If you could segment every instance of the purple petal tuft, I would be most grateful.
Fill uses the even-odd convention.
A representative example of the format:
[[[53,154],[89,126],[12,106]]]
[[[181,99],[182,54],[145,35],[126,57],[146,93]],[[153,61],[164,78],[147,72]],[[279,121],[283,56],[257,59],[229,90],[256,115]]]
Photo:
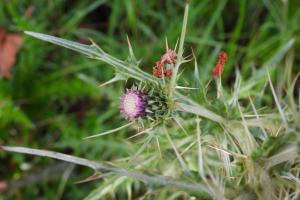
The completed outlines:
[[[121,97],[120,102],[120,111],[122,115],[124,118],[132,120],[132,121],[137,118],[145,116],[146,112],[145,112],[147,105],[147,95],[140,91],[136,89],[127,89],[125,94]]]

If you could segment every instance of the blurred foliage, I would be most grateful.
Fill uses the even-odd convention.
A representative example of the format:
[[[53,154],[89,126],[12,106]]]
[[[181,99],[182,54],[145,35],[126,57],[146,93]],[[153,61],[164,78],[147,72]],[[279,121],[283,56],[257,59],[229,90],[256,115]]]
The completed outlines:
[[[130,133],[121,130],[117,135],[98,138],[94,140],[81,140],[86,136],[120,126],[123,121],[119,115],[118,100],[124,86],[120,83],[100,88],[96,86],[112,78],[113,72],[107,65],[96,60],[92,60],[65,49],[25,36],[24,42],[13,70],[13,76],[11,80],[0,79],[0,145],[18,145],[57,150],[95,160],[104,160],[108,161],[133,154],[136,150],[132,147],[131,142],[125,139]],[[259,95],[267,79],[261,75],[269,67],[273,79],[281,86],[284,72],[284,62],[280,62],[283,55],[279,52],[294,38],[295,60],[293,70],[294,74],[299,72],[300,59],[299,55],[300,45],[299,40],[300,2],[296,0],[286,1],[274,0],[251,1],[241,0],[226,0],[222,1],[212,0],[190,0],[191,4],[187,32],[186,47],[191,46],[195,53],[200,72],[200,84],[204,84],[211,79],[210,72],[216,61],[217,53],[222,49],[228,53],[229,58],[223,78],[223,86],[230,91],[233,87],[235,76],[234,70],[239,68],[245,89],[240,92],[243,97]],[[136,57],[141,60],[141,68],[150,73],[155,63],[165,51],[165,37],[173,48],[180,34],[184,0],[167,0],[163,1],[153,0],[114,0],[110,1],[102,0],[32,0],[28,1],[16,0],[1,0],[0,5],[0,26],[8,31],[22,34],[24,30],[37,31],[89,44],[90,37],[107,52],[125,61],[128,55],[126,36],[130,38]],[[32,184],[30,181],[23,183],[18,190],[5,195],[2,199],[56,199],[62,197],[66,199],[81,199],[94,189],[101,186],[101,181],[97,181],[80,184],[73,184],[93,173],[77,166],[65,186],[62,172],[56,172],[61,175],[54,181],[48,181],[45,177]],[[42,166],[57,166],[56,162],[40,158],[0,152],[0,175],[0,179],[12,182],[25,179],[28,174],[36,174]],[[186,64],[182,84],[193,87],[196,83],[192,82],[193,70],[192,64]],[[259,106],[272,104],[271,93],[263,99],[255,101]],[[139,183],[136,183],[136,197],[144,192]],[[204,133],[211,131],[210,123],[204,123]],[[160,197],[152,197],[166,199],[171,193],[163,191]],[[31,5],[33,9],[32,16],[26,16],[25,12]],[[185,55],[189,55],[192,50],[186,49]],[[237,113],[229,108],[229,112]],[[120,200],[125,191],[121,192]],[[193,94],[198,97],[202,94]]]

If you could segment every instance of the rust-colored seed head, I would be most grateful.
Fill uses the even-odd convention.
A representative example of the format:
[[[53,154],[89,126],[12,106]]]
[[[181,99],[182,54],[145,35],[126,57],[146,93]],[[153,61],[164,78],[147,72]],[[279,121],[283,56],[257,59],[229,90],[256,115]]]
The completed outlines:
[[[176,60],[177,56],[175,51],[171,49],[168,49],[166,53],[161,57],[161,62],[165,63],[166,64],[175,64],[176,62]]]
[[[177,57],[177,55],[175,51],[171,49],[168,49],[167,51],[161,58],[157,63],[156,61],[156,65],[153,69],[153,76],[155,76],[161,78],[167,76],[172,76],[172,68],[170,69],[166,69],[166,66],[169,65],[175,65]]]
[[[162,62],[158,61],[157,63],[156,61],[156,65],[153,69],[153,75],[160,78],[164,77],[164,64]]]
[[[226,61],[227,61],[228,57],[226,53],[223,51],[220,52],[218,57],[219,57],[218,61],[216,65],[212,70],[212,72],[211,72],[213,76],[217,77],[221,76],[224,70],[224,66]]]

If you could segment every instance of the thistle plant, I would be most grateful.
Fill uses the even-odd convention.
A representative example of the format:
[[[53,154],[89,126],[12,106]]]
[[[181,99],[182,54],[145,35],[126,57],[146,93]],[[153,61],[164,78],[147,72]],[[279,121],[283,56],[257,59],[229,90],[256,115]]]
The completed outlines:
[[[144,196],[151,199],[166,195],[170,198],[189,199],[193,198],[206,199],[300,199],[300,159],[299,155],[300,133],[300,100],[297,101],[293,92],[295,87],[295,80],[287,79],[286,83],[289,87],[284,98],[278,97],[271,81],[272,70],[264,67],[265,80],[271,90],[276,108],[269,107],[270,114],[261,110],[247,93],[246,88],[252,87],[254,83],[242,85],[240,73],[236,71],[236,80],[231,93],[222,88],[221,79],[223,71],[226,70],[226,60],[230,59],[224,51],[219,54],[219,60],[211,73],[216,82],[216,88],[208,91],[207,87],[200,83],[198,89],[179,85],[183,64],[188,66],[194,65],[196,82],[199,78],[199,69],[195,58],[192,64],[190,57],[184,55],[184,44],[187,27],[189,4],[186,2],[180,39],[178,44],[171,49],[166,41],[166,51],[156,63],[151,75],[140,68],[129,41],[129,59],[122,61],[108,54],[92,41],[90,46],[44,34],[25,31],[26,34],[51,43],[65,47],[83,54],[92,59],[100,60],[109,64],[115,71],[115,77],[100,86],[100,90],[112,83],[119,81],[127,85],[123,94],[120,94],[120,114],[124,119],[124,126],[93,135],[87,135],[86,139],[93,138],[115,133],[122,129],[136,130],[136,134],[132,135],[127,139],[138,138],[135,142],[134,153],[123,160],[116,160],[113,165],[106,164],[55,152],[19,147],[3,146],[3,150],[49,157],[62,160],[89,167],[95,170],[97,174],[101,172],[107,175],[100,187],[89,194],[86,199],[99,199],[107,197],[112,193],[126,188],[129,199],[137,188],[143,187],[147,189]],[[279,49],[278,54],[283,57],[291,49],[295,40],[290,40],[283,49]],[[141,181],[147,185],[140,186],[138,181]],[[266,91],[262,89],[261,97]],[[294,77],[290,73],[288,77]],[[149,153],[141,153],[147,150]]]

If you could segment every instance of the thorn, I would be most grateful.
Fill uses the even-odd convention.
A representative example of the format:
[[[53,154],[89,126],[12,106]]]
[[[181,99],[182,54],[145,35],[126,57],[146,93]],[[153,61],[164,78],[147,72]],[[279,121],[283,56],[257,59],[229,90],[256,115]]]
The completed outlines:
[[[104,52],[101,47],[94,42],[93,39],[89,38],[90,41],[92,46],[96,47],[101,53],[105,53]],[[92,55],[95,59],[97,57],[93,55]]]
[[[188,136],[188,133],[187,132],[179,121],[176,117],[177,116],[173,116],[173,119],[181,129],[182,129],[186,136]]]
[[[178,38],[176,41],[176,43],[174,49],[175,53],[176,52],[179,40]]]
[[[76,183],[74,184],[79,184],[88,182],[103,178],[106,176],[103,174],[99,174],[99,172],[95,172],[94,174],[82,180],[74,182]]]
[[[180,89],[193,90],[197,90],[200,88],[194,88],[182,86],[177,86],[179,85],[175,86],[176,89]]]
[[[92,138],[106,135],[117,132],[118,131],[128,127],[134,124],[134,122],[130,122],[130,123],[124,125],[120,127],[107,131],[94,135],[89,136],[82,139],[88,139]]]
[[[141,134],[147,133],[153,129],[151,126],[150,128],[149,128],[137,133],[136,134],[129,137],[126,139],[131,139],[138,136],[143,135]]]
[[[169,49],[168,44],[167,37],[165,37],[165,41],[166,49],[167,51]]]
[[[155,136],[156,141],[158,150],[160,155],[160,158],[162,158],[162,155],[160,146],[159,141],[157,136]]]
[[[133,51],[131,43],[129,39],[128,35],[126,35],[128,45],[129,51],[129,52],[131,59],[132,59],[137,62]]]
[[[98,86],[98,87],[102,87],[107,85],[118,81],[124,80],[126,79],[119,74],[116,74],[115,77],[114,77],[111,79],[105,82]]]

